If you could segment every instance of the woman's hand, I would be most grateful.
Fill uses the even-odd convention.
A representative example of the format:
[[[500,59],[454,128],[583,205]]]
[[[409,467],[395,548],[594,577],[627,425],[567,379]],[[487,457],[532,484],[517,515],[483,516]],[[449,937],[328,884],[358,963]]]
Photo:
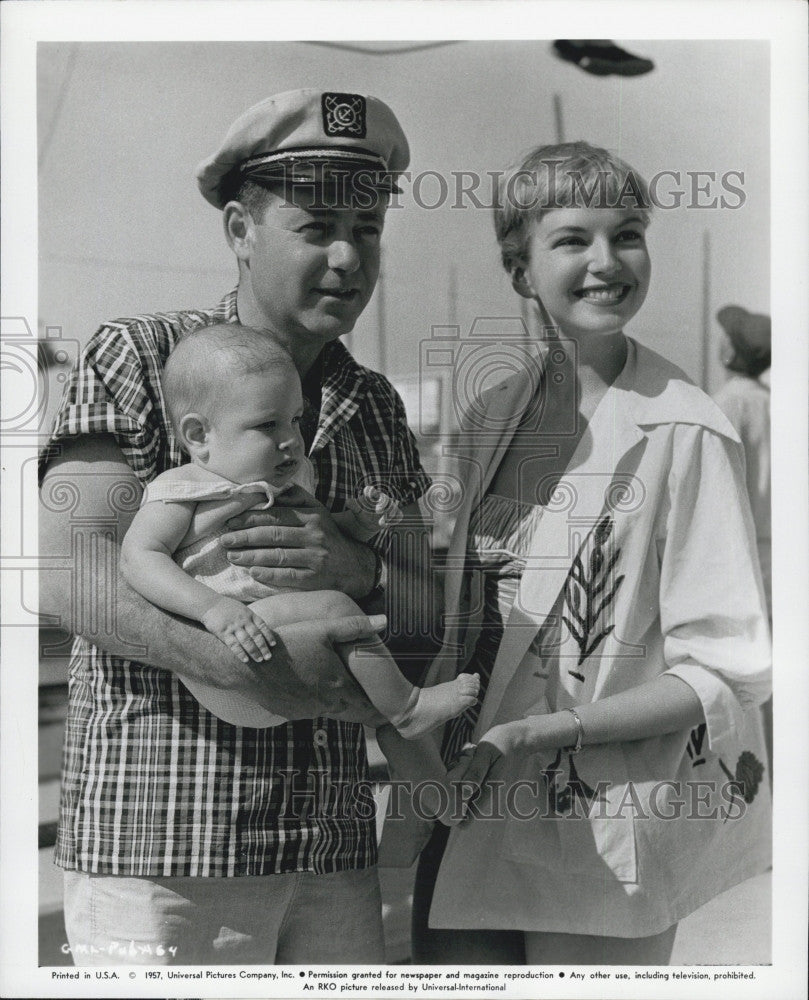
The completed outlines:
[[[519,752],[525,749],[525,720],[517,720],[509,723],[497,725],[488,730],[479,742],[478,747],[486,746],[492,749],[486,752],[494,754],[492,762],[501,756],[508,756]]]
[[[468,809],[478,795],[492,768],[500,758],[520,754],[531,754],[546,751],[554,752],[560,747],[572,745],[575,741],[577,728],[571,714],[566,711],[548,714],[531,715],[526,718],[495,726],[488,730],[471,753],[465,752],[459,763],[447,776],[448,783],[457,783],[456,797],[463,802],[464,819],[468,814]]]
[[[495,726],[487,732],[476,746],[465,748],[459,762],[447,775],[447,783],[456,786],[454,801],[461,803],[460,816],[452,818],[459,822],[468,816],[468,809],[477,797],[491,769],[499,758],[521,751],[524,741],[524,728],[522,720]]]

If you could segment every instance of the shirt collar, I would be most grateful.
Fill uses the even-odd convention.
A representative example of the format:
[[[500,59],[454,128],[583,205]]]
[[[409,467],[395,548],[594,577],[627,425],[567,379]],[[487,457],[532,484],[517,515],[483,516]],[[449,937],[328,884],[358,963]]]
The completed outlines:
[[[696,386],[681,369],[649,348],[627,337],[628,351],[626,365],[609,392],[619,397],[628,414],[639,428],[674,423],[699,425],[738,442],[738,436],[722,412],[705,393]]]
[[[226,294],[213,311],[212,323],[229,323],[238,321],[237,306],[237,287]]]
[[[312,447],[313,452],[322,449],[351,418],[356,412],[367,389],[368,371],[358,364],[341,342],[335,341],[325,346],[322,353],[323,375],[321,390],[321,403],[318,427]]]

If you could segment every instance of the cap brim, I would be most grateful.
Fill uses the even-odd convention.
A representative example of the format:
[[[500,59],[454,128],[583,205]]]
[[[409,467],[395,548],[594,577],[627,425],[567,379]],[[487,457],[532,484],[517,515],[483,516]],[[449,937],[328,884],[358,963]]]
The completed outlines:
[[[347,198],[367,196],[372,193],[388,195],[394,193],[402,193],[402,189],[398,186],[394,175],[387,171],[371,170],[365,168],[349,169],[342,165],[331,166],[325,164],[306,168],[296,165],[280,169],[275,166],[267,168],[260,167],[247,171],[242,171],[243,178],[268,187],[290,188],[303,187],[310,189],[337,191],[343,193]]]

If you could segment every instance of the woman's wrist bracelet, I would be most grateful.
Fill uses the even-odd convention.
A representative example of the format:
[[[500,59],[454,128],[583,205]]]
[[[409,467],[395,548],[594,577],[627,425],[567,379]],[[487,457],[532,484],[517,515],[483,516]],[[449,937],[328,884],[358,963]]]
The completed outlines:
[[[572,715],[575,721],[577,729],[575,745],[569,745],[563,748],[567,753],[578,753],[582,748],[584,736],[583,726],[580,718],[575,709],[571,708],[565,710]]]

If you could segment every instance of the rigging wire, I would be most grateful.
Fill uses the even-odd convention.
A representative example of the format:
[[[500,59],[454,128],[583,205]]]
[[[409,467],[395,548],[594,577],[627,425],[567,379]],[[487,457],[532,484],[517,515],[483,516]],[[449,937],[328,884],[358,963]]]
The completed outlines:
[[[330,48],[356,53],[375,56],[398,55],[453,45],[461,44],[462,40],[435,41],[399,47],[379,48],[369,48],[360,44],[351,44],[336,42],[312,40],[305,40],[304,44]]]

